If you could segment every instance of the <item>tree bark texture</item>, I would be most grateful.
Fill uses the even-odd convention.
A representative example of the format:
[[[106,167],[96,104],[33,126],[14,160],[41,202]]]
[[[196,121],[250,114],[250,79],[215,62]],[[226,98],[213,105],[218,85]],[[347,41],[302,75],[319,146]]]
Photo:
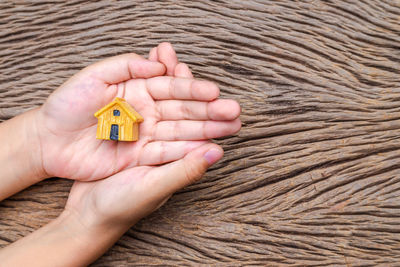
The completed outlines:
[[[103,58],[126,52],[145,54],[154,46],[163,41],[173,42],[181,61],[188,63],[197,77],[214,81],[220,85],[222,98],[234,98],[241,103],[243,128],[237,135],[217,140],[225,149],[225,158],[205,175],[202,181],[179,192],[161,209],[129,230],[111,250],[95,262],[93,266],[210,265],[215,266],[321,266],[396,266],[400,260],[400,0],[323,0],[193,1],[15,1],[0,1],[0,119],[5,120],[43,103],[49,94],[80,69]],[[4,246],[28,234],[56,217],[63,208],[71,185],[70,181],[54,178],[36,185],[0,203],[0,246]]]

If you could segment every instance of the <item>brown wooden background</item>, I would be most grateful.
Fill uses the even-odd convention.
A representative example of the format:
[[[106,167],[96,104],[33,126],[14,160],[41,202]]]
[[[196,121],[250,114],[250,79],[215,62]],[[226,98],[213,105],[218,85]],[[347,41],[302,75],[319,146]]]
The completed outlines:
[[[238,135],[218,141],[226,151],[224,159],[207,173],[203,181],[178,193],[160,210],[134,227],[105,255],[93,266],[158,265],[293,265],[395,266],[400,259],[400,0],[369,0],[325,1],[319,0],[287,1],[109,1],[89,2],[80,0],[62,1],[0,1],[0,119],[5,120],[43,103],[47,96],[70,76],[85,66],[102,58],[126,52],[144,54],[161,41],[169,41],[173,43],[182,61],[188,63],[196,76],[217,82],[221,86],[223,98],[237,98],[243,109],[243,129]],[[5,246],[45,224],[60,213],[65,203],[71,183],[67,180],[53,179],[39,184],[7,200],[0,203],[0,246]]]

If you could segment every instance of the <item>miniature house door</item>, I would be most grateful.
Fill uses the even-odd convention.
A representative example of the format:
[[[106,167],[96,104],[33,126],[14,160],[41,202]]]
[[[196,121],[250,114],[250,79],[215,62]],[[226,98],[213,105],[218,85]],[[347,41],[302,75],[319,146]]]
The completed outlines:
[[[110,140],[119,140],[119,126],[117,124],[113,124],[111,125],[110,134]]]

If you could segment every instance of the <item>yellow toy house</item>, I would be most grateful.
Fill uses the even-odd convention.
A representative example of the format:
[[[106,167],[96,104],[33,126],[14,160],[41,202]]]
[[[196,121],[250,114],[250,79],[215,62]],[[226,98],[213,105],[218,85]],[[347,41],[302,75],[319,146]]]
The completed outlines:
[[[111,140],[126,141],[137,141],[139,136],[139,123],[143,122],[143,117],[138,113],[127,103],[125,99],[117,97],[114,101],[105,106],[94,114],[95,117],[97,117],[98,121],[96,138],[99,139]]]

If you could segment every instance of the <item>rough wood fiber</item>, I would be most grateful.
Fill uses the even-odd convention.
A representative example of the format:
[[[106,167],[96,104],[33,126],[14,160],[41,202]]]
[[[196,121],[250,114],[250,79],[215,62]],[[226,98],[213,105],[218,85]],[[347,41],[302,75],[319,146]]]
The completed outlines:
[[[243,130],[236,136],[219,140],[226,152],[224,159],[206,175],[203,181],[178,193],[160,210],[134,227],[105,255],[93,266],[178,265],[278,265],[301,266],[306,265],[395,266],[400,259],[400,0],[294,1],[102,1],[94,3],[79,0],[30,2],[29,1],[0,1],[0,119],[5,120],[42,103],[50,93],[75,72],[92,62],[116,54],[133,51],[143,54],[160,41],[169,41],[174,44],[182,60],[191,66],[196,76],[212,80],[220,84],[223,96],[238,99],[243,107]],[[0,246],[5,246],[48,222],[62,210],[71,182],[54,178],[37,185],[5,201],[0,204]]]

